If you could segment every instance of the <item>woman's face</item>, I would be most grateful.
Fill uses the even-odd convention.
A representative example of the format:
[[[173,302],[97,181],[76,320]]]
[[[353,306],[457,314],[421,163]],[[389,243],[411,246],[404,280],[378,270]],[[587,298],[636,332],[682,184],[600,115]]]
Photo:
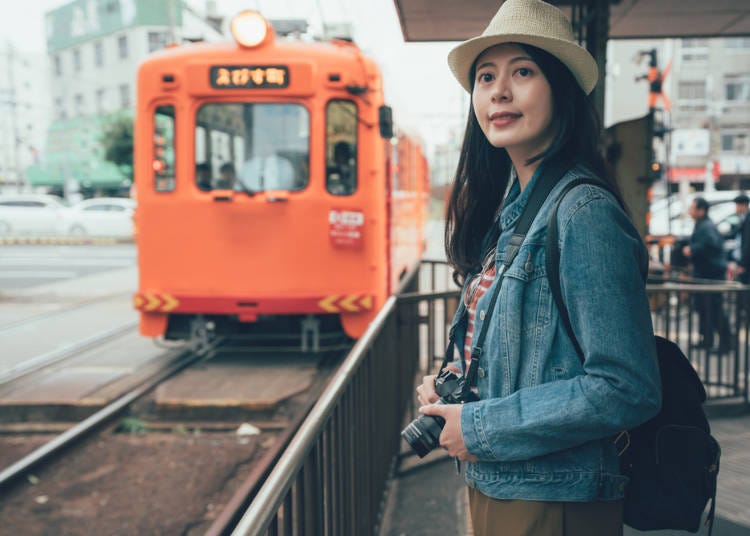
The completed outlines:
[[[474,112],[481,128],[491,145],[506,149],[514,163],[523,162],[541,152],[551,143],[555,135],[552,127],[553,107],[551,88],[542,71],[521,46],[509,43],[488,48],[478,58],[472,100]]]

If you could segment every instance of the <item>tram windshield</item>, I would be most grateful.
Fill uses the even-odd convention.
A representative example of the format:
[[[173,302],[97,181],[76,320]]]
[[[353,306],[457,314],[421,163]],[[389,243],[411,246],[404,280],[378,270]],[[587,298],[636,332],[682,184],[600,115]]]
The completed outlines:
[[[251,194],[267,190],[300,190],[305,188],[309,181],[309,114],[303,106],[298,104],[264,103],[212,103],[201,106],[197,112],[195,138],[195,180],[199,189],[206,191],[217,189],[230,189]]]

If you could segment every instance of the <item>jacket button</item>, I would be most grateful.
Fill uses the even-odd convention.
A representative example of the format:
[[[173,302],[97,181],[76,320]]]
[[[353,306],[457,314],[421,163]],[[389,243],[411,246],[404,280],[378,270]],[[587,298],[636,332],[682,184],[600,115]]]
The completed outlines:
[[[486,313],[485,310],[481,310],[479,316],[481,320],[484,320],[485,318]]]
[[[485,370],[481,367],[478,368],[478,373],[479,377],[484,378],[485,376]]]

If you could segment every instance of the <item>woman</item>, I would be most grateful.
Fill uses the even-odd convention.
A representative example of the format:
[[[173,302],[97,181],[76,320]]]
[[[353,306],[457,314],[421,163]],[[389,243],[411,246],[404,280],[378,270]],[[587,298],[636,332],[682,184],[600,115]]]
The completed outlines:
[[[435,405],[434,376],[427,376],[417,390],[423,413],[446,419],[439,443],[455,458],[465,461],[472,521],[476,535],[622,535],[622,501],[626,480],[619,472],[618,453],[612,437],[652,417],[660,407],[659,378],[645,284],[648,254],[633,225],[610,190],[617,191],[599,152],[600,124],[588,97],[597,80],[596,63],[586,50],[575,43],[570,23],[558,9],[540,0],[506,0],[482,35],[464,42],[449,54],[449,66],[473,99],[448,212],[446,232],[446,254],[464,288],[453,324],[458,347],[464,349],[464,359],[452,367],[464,370],[485,318],[489,323],[474,387],[480,400],[459,405]],[[580,177],[596,177],[609,183],[609,189],[592,185],[577,185],[563,198],[557,213],[562,294],[576,339],[582,349],[583,365],[553,300],[545,269],[546,226],[553,202],[566,184]],[[562,159],[572,161],[539,211],[512,265],[495,278],[516,223],[546,163]],[[493,311],[489,310],[490,296],[498,283],[501,291]]]

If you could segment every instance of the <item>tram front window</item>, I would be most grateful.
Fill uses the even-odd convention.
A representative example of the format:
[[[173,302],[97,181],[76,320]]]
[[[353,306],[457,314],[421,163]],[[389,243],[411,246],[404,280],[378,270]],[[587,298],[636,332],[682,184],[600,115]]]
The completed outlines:
[[[305,188],[309,181],[309,114],[303,106],[296,104],[262,103],[212,103],[200,106],[196,118],[195,153],[195,181],[199,190],[230,189],[252,193],[268,190],[300,190]]]

